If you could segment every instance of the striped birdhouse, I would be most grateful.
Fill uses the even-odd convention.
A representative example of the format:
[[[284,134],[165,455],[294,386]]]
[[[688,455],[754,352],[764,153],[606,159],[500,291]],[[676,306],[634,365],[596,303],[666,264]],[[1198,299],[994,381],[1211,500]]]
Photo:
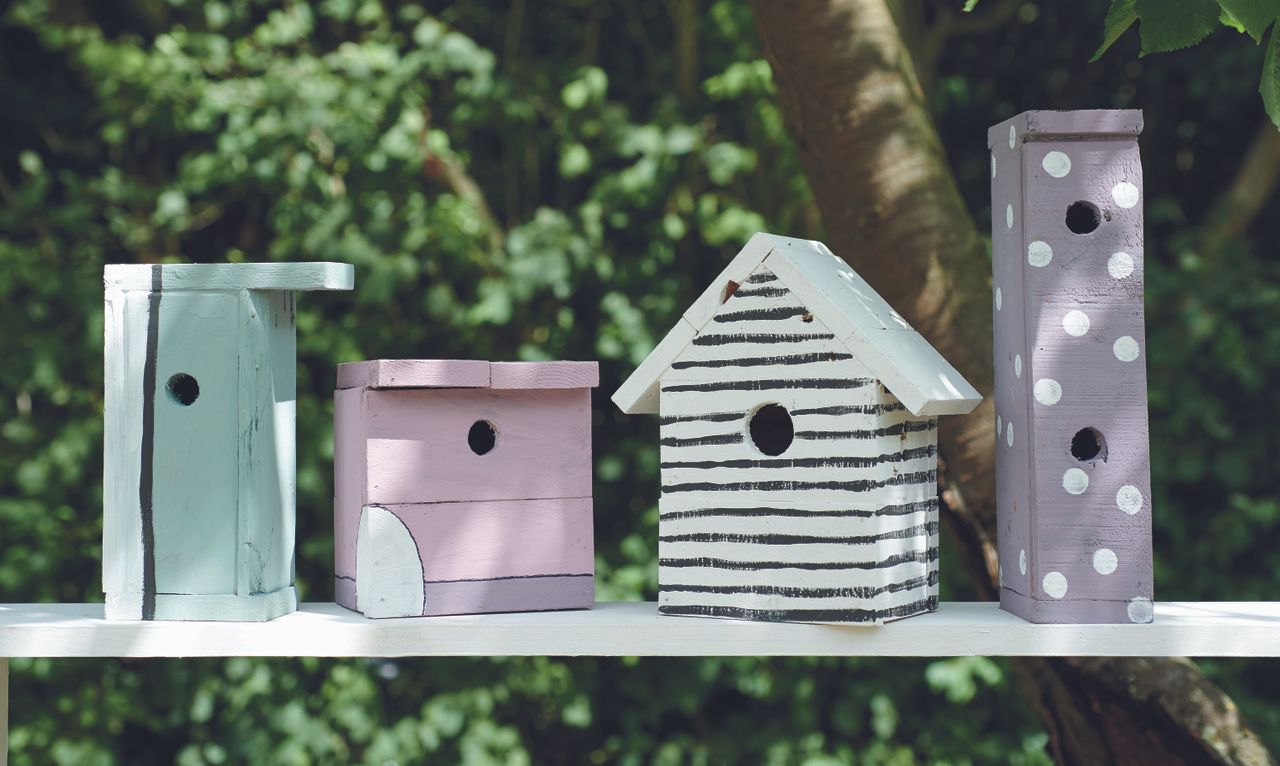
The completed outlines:
[[[353,267],[335,263],[265,263],[253,264],[110,265],[105,268],[105,384],[103,582],[107,619],[263,621],[294,611],[295,447],[295,292],[352,289]]]
[[[469,360],[378,360],[339,365],[335,403],[335,541],[337,602],[372,618],[589,608],[594,602],[591,437],[591,389],[599,383],[596,362],[493,363]]]
[[[1035,623],[1151,622],[1153,581],[1150,470],[1144,340],[1142,171],[1137,140],[1143,117],[1138,110],[1089,110],[1085,111],[1028,111],[989,129],[993,203],[993,299],[995,366],[997,501],[1002,608]]]
[[[660,414],[659,609],[661,613],[781,621],[876,623],[936,610],[938,586],[937,416],[970,412],[982,397],[846,263],[820,243],[757,233],[612,397],[623,412]]]

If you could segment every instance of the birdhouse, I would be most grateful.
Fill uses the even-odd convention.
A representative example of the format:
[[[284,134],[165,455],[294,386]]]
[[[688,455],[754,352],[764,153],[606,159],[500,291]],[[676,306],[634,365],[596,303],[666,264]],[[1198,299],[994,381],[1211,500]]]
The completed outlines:
[[[335,406],[335,560],[337,602],[370,618],[590,608],[594,600],[591,437],[591,389],[599,383],[596,362],[494,363],[464,360],[378,360],[339,365]]]
[[[612,397],[623,412],[660,414],[659,611],[664,614],[740,618],[774,621],[877,623],[936,610],[938,587],[937,417],[971,412],[981,396],[846,263],[818,242],[756,234]]]
[[[294,611],[295,447],[295,291],[347,290],[353,287],[353,267],[334,263],[267,264],[109,265],[105,268],[105,389],[103,581],[107,619],[263,621]]]
[[[1147,400],[1144,359],[1142,174],[1137,139],[1143,124],[1140,110],[1065,112],[1030,111],[992,127],[988,135],[992,169],[995,379],[997,440],[998,529],[1002,608],[1038,623],[1150,623],[1153,586]]]

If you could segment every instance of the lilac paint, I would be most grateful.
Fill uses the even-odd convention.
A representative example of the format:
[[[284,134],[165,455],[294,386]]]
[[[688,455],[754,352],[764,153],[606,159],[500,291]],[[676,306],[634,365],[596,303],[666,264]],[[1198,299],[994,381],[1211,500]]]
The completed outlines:
[[[999,306],[994,301],[996,406],[1002,429],[996,444],[1001,606],[1031,622],[1124,622],[1149,620],[1152,591],[1151,519],[1142,278],[1142,177],[1137,141],[1142,125],[1140,111],[1028,112],[991,128],[988,142],[993,155],[993,288],[1001,291]],[[1105,446],[1094,456],[1089,432],[1072,442],[1083,429],[1095,429]],[[1084,234],[1090,223],[1091,204],[1097,212],[1096,228]],[[1071,219],[1067,213],[1074,203],[1085,203]]]

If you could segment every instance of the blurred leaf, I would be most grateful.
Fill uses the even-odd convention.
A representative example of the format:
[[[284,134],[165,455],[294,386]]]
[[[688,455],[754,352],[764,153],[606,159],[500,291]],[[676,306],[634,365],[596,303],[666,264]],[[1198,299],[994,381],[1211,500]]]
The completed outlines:
[[[1102,42],[1089,61],[1096,62],[1138,19],[1136,8],[1136,0],[1113,0],[1104,21],[1103,38]]]

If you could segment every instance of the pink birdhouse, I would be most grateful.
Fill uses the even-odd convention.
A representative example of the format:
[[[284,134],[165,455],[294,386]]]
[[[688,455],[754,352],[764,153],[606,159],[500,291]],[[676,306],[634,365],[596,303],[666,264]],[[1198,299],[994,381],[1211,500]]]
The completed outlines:
[[[335,554],[337,603],[371,617],[413,616],[590,608],[594,599],[590,392],[599,382],[596,362],[495,363],[466,360],[378,360],[339,365],[335,398]]]

